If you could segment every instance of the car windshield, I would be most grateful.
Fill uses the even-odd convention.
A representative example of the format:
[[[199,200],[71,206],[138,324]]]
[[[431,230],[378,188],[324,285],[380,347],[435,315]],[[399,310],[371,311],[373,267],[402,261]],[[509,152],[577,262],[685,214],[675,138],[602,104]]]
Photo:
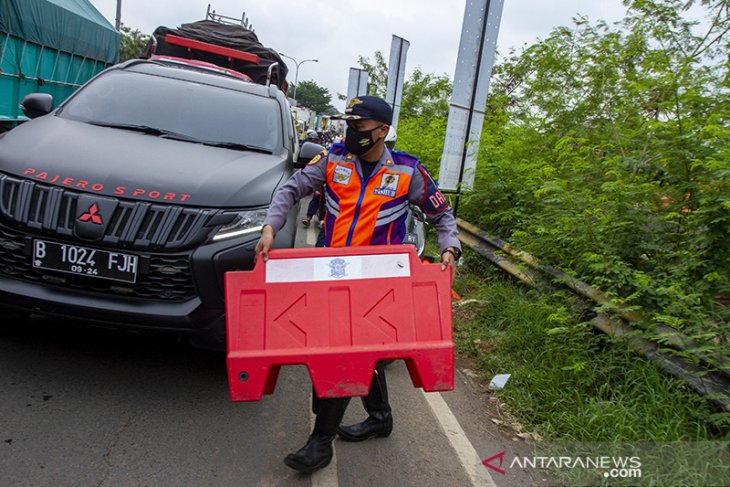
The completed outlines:
[[[79,121],[125,129],[136,129],[147,134],[206,144],[238,150],[261,150],[273,153],[281,143],[281,118],[278,104],[272,99],[234,90],[183,80],[126,71],[111,71],[90,83],[85,87],[63,107],[59,116]]]

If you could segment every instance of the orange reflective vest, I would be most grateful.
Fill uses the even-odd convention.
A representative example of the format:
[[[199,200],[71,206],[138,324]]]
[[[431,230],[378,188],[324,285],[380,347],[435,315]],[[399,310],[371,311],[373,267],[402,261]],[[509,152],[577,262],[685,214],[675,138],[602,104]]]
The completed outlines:
[[[399,244],[403,242],[406,231],[405,221],[408,215],[409,193],[410,184],[418,163],[417,158],[404,153],[393,152],[392,157],[374,169],[373,173],[364,181],[358,172],[354,158],[341,144],[334,144],[329,152],[326,173],[325,208],[325,246],[349,246]]]

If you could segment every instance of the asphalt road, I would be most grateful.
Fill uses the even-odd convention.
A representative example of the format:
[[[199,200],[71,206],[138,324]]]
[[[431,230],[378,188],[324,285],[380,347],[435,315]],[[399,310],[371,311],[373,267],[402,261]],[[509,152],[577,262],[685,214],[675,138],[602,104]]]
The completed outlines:
[[[40,317],[11,322],[4,316],[0,328],[0,486],[265,486],[284,485],[403,486],[536,485],[540,479],[516,471],[503,476],[482,466],[481,461],[503,451],[525,451],[526,444],[499,430],[491,420],[496,409],[471,376],[468,363],[458,360],[455,392],[428,395],[412,386],[405,364],[396,361],[386,369],[396,425],[391,437],[354,444],[335,441],[336,457],[331,466],[313,475],[298,474],[284,465],[281,459],[304,444],[311,427],[310,399],[311,385],[304,367],[283,367],[275,393],[255,403],[229,403],[224,354],[193,349],[177,336],[151,333],[123,333]],[[365,419],[359,400],[352,400],[345,419],[347,424]],[[305,242],[310,229],[299,237]]]

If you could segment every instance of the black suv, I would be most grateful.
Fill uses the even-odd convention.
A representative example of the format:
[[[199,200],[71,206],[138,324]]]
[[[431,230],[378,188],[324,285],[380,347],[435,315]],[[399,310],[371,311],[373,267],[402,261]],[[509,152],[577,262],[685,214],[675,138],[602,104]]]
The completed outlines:
[[[51,95],[31,94],[22,102],[27,115],[37,118],[0,136],[0,307],[79,318],[115,326],[140,326],[192,332],[201,344],[216,336],[220,345],[224,330],[223,275],[226,271],[253,267],[253,252],[265,214],[275,191],[295,170],[322,149],[312,143],[298,150],[289,104],[278,87],[247,82],[223,71],[174,61],[134,60],[105,70],[53,111]],[[296,208],[277,237],[277,247],[293,246],[296,223]]]

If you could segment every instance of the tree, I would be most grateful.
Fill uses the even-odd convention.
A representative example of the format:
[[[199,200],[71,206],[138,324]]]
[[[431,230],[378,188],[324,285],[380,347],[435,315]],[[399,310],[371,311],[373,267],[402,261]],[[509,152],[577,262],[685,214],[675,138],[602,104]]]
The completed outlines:
[[[592,23],[578,17],[573,26],[556,28],[547,38],[516,52],[495,67],[480,146],[474,194],[463,204],[460,216],[559,267],[564,268],[642,311],[651,323],[669,325],[688,334],[713,351],[730,352],[730,312],[716,304],[716,296],[730,294],[730,108],[729,69],[730,6],[726,0],[631,0],[626,18],[620,24]],[[691,5],[704,7],[710,21],[701,25],[684,17]]]
[[[332,96],[327,88],[319,86],[313,80],[308,81],[302,81],[296,89],[297,103],[308,108],[313,110],[318,113],[329,114],[336,113],[336,108],[331,105]],[[294,94],[294,85],[288,89],[290,94]]]
[[[146,35],[137,29],[133,30],[129,27],[122,25],[121,30],[122,35],[121,39],[120,54],[120,63],[130,59],[139,58],[150,37],[149,35]]]
[[[448,116],[449,102],[452,91],[452,83],[447,75],[424,74],[418,66],[405,82],[401,101],[400,116],[406,118],[422,116],[427,118]]]
[[[444,116],[448,116],[448,103],[451,95],[452,87],[449,77],[445,74],[440,75],[424,74],[418,66],[404,83],[401,104],[400,114],[401,118]],[[388,78],[388,70],[383,53],[376,50],[373,63],[368,57],[358,56],[358,61],[361,67],[368,72],[369,77],[368,88],[368,94],[385,98]]]
[[[382,51],[376,51],[374,57],[374,63],[371,63],[369,58],[358,54],[358,62],[362,68],[368,72],[368,82],[367,95],[377,96],[385,99],[387,86],[388,68]],[[360,96],[362,93],[358,93]]]
[[[424,165],[435,174],[438,169],[444,143],[449,101],[452,90],[451,81],[446,74],[438,75],[424,73],[418,66],[404,83],[400,111],[396,149],[416,154]],[[373,62],[363,56],[358,56],[360,66],[368,72],[369,76],[368,94],[382,97],[386,95],[388,69],[382,52],[376,50]]]

